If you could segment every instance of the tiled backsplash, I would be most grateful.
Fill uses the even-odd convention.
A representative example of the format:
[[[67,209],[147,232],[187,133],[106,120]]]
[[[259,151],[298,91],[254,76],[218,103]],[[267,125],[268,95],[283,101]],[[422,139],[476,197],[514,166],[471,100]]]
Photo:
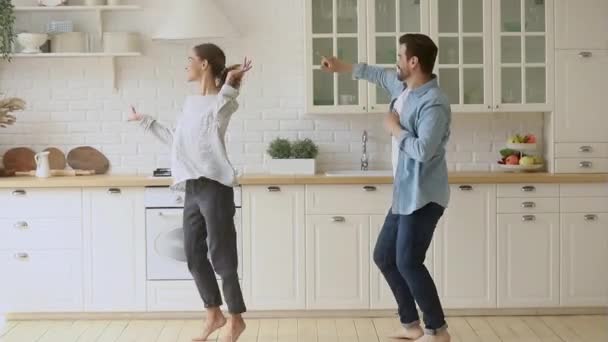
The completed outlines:
[[[52,145],[66,151],[77,145],[89,145],[99,148],[110,159],[114,173],[138,172],[146,174],[156,167],[169,166],[168,149],[155,142],[153,138],[144,136],[137,126],[126,122],[129,105],[134,104],[140,112],[150,114],[169,124],[175,120],[185,96],[197,90],[184,82],[184,71],[189,45],[153,42],[145,38],[144,57],[116,59],[118,92],[114,92],[111,86],[111,60],[100,58],[61,59],[15,59],[11,64],[0,62],[0,92],[10,96],[20,96],[28,102],[28,111],[17,114],[18,122],[12,127],[0,129],[0,154],[14,146],[29,146],[39,151]],[[320,145],[318,162],[320,170],[329,170],[358,168],[361,155],[361,133],[367,129],[370,136],[368,147],[371,169],[390,169],[390,138],[382,131],[382,115],[352,115],[310,116],[304,114],[304,30],[302,12],[303,0],[269,0],[243,5],[241,1],[232,0],[225,3],[228,13],[248,13],[235,20],[238,29],[246,34],[234,39],[214,41],[225,49],[231,63],[239,61],[244,54],[254,58],[255,68],[247,80],[240,99],[241,106],[231,122],[228,137],[228,151],[235,166],[246,172],[264,172],[265,150],[269,141],[278,136],[293,138],[309,137]],[[543,115],[539,113],[478,113],[474,114],[454,114],[448,158],[450,170],[490,170],[509,134],[533,132],[542,141]],[[149,32],[158,13],[162,8],[160,0],[150,0],[144,11],[120,15],[107,23],[121,29]],[[27,27],[27,19],[38,25],[34,16],[20,19],[20,25]]]

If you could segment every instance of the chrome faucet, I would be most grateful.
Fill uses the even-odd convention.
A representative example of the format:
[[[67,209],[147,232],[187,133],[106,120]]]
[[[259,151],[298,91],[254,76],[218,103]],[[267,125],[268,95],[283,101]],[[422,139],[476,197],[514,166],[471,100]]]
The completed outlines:
[[[363,171],[367,171],[369,162],[368,161],[367,150],[367,146],[368,136],[367,131],[363,130],[362,141],[362,151],[361,166],[361,170]]]

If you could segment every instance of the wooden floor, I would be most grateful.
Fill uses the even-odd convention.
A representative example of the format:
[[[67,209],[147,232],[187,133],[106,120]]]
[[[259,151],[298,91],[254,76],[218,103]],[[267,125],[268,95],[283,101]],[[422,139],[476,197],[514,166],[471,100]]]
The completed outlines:
[[[94,342],[189,342],[199,331],[201,321],[143,320],[141,321],[29,321],[9,322],[0,333],[0,341],[5,342]],[[543,316],[541,317],[456,317],[448,319],[453,342],[494,342],[498,341],[521,342],[608,342],[608,316]],[[387,341],[386,335],[399,327],[397,320],[388,318],[366,319],[346,319],[271,319],[249,320],[247,332],[239,341],[246,342],[331,342],[374,342]],[[219,337],[214,336],[212,342]]]

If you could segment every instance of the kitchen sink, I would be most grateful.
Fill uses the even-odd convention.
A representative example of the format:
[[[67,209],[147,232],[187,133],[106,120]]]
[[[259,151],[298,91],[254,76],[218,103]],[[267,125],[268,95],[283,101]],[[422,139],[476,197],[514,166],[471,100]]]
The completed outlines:
[[[392,177],[392,170],[370,170],[366,171],[358,170],[343,170],[341,171],[329,171],[325,173],[326,176],[333,177]]]

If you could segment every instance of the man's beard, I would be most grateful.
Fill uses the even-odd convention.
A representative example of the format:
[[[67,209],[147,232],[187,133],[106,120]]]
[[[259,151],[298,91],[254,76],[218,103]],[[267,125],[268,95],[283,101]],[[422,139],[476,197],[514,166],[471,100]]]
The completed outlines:
[[[405,82],[409,75],[409,73],[407,73],[407,71],[401,69],[397,69],[398,79],[400,81]]]

